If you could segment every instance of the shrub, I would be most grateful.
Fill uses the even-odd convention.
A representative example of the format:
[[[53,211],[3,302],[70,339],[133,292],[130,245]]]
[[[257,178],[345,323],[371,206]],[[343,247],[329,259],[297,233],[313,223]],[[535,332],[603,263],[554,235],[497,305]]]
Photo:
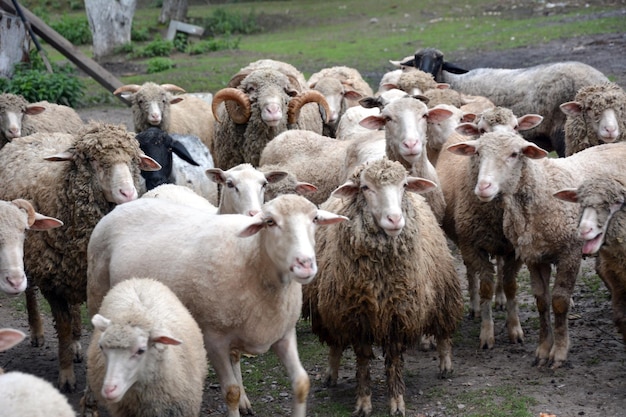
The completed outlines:
[[[160,39],[156,39],[147,45],[141,50],[136,53],[141,57],[149,58],[154,57],[162,57],[169,56],[173,48],[173,44],[171,41]]]
[[[150,32],[148,28],[137,28],[133,27],[132,29],[131,27],[131,40],[137,42],[143,42],[148,40],[149,38]]]
[[[155,73],[164,71],[173,68],[174,66],[173,60],[168,58],[158,57],[150,59],[147,63],[147,73],[152,74],[150,73]]]
[[[249,34],[261,31],[256,23],[256,19],[252,10],[247,16],[243,16],[237,13],[231,12],[221,8],[217,8],[213,12],[212,16],[204,19],[201,24],[205,29],[205,34],[212,36],[236,34]]]
[[[181,52],[185,52],[187,48],[188,44],[188,35],[184,33],[180,32],[178,32],[175,37],[173,41],[174,48],[178,51]]]
[[[230,37],[221,38],[201,41],[188,45],[187,52],[191,55],[197,55],[205,53],[210,52],[228,49],[237,49],[241,40],[241,37],[234,38]]]

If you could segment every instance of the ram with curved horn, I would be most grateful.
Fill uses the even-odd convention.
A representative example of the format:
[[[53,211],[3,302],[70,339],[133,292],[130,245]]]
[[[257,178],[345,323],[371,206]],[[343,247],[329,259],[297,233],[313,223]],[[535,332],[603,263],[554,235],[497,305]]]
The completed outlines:
[[[211,150],[214,158],[215,166],[225,170],[242,163],[249,163],[258,167],[261,152],[267,143],[279,134],[290,129],[300,129],[309,130],[322,134],[323,124],[330,111],[328,104],[322,94],[309,88],[302,82],[304,78],[290,65],[279,61],[263,60],[251,64],[234,75],[227,86],[215,94],[212,105],[212,110],[216,120],[214,141]]]

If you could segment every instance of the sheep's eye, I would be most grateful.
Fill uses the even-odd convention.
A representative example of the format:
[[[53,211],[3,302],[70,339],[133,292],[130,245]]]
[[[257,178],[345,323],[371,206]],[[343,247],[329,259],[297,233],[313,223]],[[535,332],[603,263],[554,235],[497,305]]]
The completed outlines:
[[[516,158],[520,155],[519,154],[518,152],[514,152],[509,156],[512,158]]]
[[[365,191],[369,190],[369,187],[367,185],[363,185],[362,187],[361,185],[361,191]]]
[[[262,189],[265,189],[268,184],[267,180],[266,183],[265,181],[262,185]]]
[[[265,220],[266,225],[271,226],[269,227],[274,226],[276,225],[275,221],[271,218],[269,218]]]
[[[139,350],[138,348],[135,354],[138,356],[139,356],[145,353],[146,351],[147,350],[143,348],[139,348]]]
[[[233,188],[235,187],[232,181],[233,180],[227,180],[226,185],[229,188]]]

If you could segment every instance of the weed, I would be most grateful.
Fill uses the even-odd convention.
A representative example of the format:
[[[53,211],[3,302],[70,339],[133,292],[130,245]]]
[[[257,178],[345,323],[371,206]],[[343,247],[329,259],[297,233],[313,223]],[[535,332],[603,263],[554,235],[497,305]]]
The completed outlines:
[[[174,63],[172,59],[160,57],[156,57],[149,60],[147,64],[147,73],[151,74],[168,70],[174,67]]]
[[[60,19],[62,20],[50,24],[51,27],[74,45],[87,45],[92,43],[92,34],[87,21],[86,17],[75,17],[65,16]]]
[[[155,39],[143,48],[135,53],[140,57],[148,58],[159,57],[164,57],[169,56],[172,51],[174,47],[173,43],[171,41],[160,39]]]

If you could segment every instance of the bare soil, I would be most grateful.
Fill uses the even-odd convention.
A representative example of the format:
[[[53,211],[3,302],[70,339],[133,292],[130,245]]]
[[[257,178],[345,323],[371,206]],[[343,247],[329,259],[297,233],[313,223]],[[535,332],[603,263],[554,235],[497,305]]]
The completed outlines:
[[[493,404],[487,408],[495,411],[502,407],[500,415],[508,415],[496,394],[503,386],[502,397],[533,398],[530,408],[533,417],[545,412],[561,417],[580,416],[626,416],[626,353],[624,345],[612,322],[612,313],[608,292],[594,272],[593,259],[585,260],[573,299],[575,304],[570,313],[570,351],[567,365],[558,370],[538,369],[532,365],[538,338],[538,317],[530,291],[527,274],[520,276],[520,317],[525,336],[525,344],[510,344],[504,328],[504,313],[496,313],[496,345],[491,351],[478,349],[479,320],[464,318],[454,339],[453,356],[455,372],[451,379],[437,379],[436,352],[413,349],[405,355],[405,371],[407,416],[460,416],[477,415],[478,399],[488,397]],[[449,57],[451,61],[468,68],[489,66],[511,68],[564,60],[577,60],[587,63],[612,76],[613,80],[626,89],[626,33],[579,37],[505,51],[466,51]],[[52,321],[46,316],[46,347],[33,349],[27,341],[0,355],[0,367],[32,373],[55,383],[57,377],[57,345]],[[323,389],[320,378],[326,366],[325,361],[305,362],[305,367],[310,373],[313,388],[308,400],[308,416],[323,415],[316,411],[322,403],[337,402],[352,410],[355,397],[354,361],[347,352],[337,388]],[[279,396],[250,397],[257,415],[289,415],[291,408],[290,388],[286,385]],[[28,332],[26,312],[17,308],[15,299],[0,295],[0,327],[13,327]],[[374,415],[388,415],[383,362],[380,358],[372,363]],[[215,376],[211,374],[206,385],[202,416],[222,416],[225,411]],[[82,117],[132,125],[129,108],[121,107],[83,109]],[[79,390],[85,387],[84,363],[76,365]],[[70,401],[77,411],[81,393],[67,394]],[[305,323],[301,328],[301,339],[312,339]],[[82,342],[85,351],[89,341],[89,330],[85,327]],[[459,275],[465,284],[464,269],[457,255]],[[626,14],[624,7],[615,9],[615,13]]]

